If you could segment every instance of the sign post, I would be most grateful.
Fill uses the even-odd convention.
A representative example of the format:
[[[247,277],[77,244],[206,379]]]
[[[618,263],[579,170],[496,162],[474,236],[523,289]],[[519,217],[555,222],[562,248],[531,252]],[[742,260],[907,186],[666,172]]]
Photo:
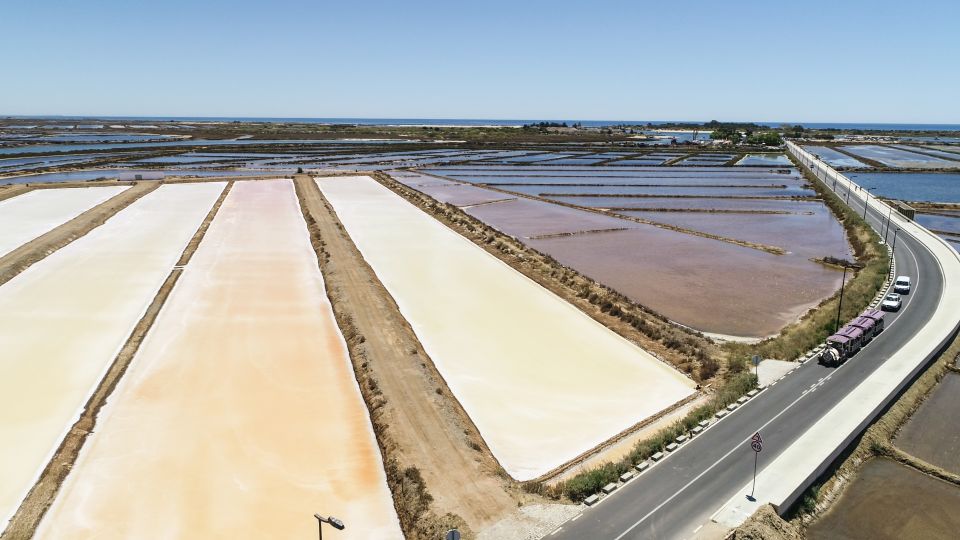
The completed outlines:
[[[755,367],[755,374],[758,378],[758,368],[759,364],[761,361],[761,356],[756,354],[751,357],[752,362]],[[758,379],[758,385],[759,383],[759,377]]]
[[[763,442],[759,431],[752,436],[750,443],[751,447],[755,454],[755,460],[753,480],[751,493],[748,497],[751,501],[754,500],[754,496],[756,480],[757,464],[759,454],[762,450],[762,446]]]

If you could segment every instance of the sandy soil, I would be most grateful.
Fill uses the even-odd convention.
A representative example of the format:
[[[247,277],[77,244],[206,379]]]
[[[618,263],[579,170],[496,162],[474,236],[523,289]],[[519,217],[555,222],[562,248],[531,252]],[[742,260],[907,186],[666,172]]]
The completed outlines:
[[[349,321],[359,338],[351,339],[358,376],[374,382],[379,394],[369,396],[374,403],[372,417],[382,431],[379,437],[386,442],[386,457],[396,459],[401,467],[415,466],[419,469],[433,498],[431,511],[434,515],[457,514],[473,529],[478,530],[516,509],[517,503],[509,493],[504,480],[497,473],[499,466],[477,443],[482,443],[479,434],[455,399],[445,389],[446,385],[423,350],[412,329],[344,230],[311,178],[302,176],[296,179],[302,206],[315,223],[316,231],[322,240],[319,250],[326,255],[320,260],[330,296],[339,318]]]
[[[763,359],[760,363],[756,370],[759,381],[759,386],[766,386],[777,380],[791,370],[797,367],[799,363],[772,359]]]
[[[142,182],[79,215],[75,218],[0,257],[0,286],[30,266],[103,224],[106,220],[139,199],[157,188],[161,184],[154,182]]]
[[[868,462],[830,511],[808,529],[808,537],[814,539],[915,539],[955,538],[960,525],[960,488],[889,460],[879,458]]]
[[[27,242],[78,216],[84,212],[129,188],[125,186],[34,190],[17,197],[0,201],[0,257]]]
[[[234,186],[117,389],[60,493],[38,530],[37,538],[96,536],[100,538],[131,538],[148,529],[156,537],[307,538],[315,534],[314,512],[337,515],[348,525],[338,538],[397,538],[400,532],[374,436],[324,290],[324,286],[290,180],[272,182],[240,182]]]
[[[0,515],[3,523],[12,515],[80,413],[84,405],[168,275],[172,267],[223,188],[221,183],[189,186],[164,186],[129,206],[80,239],[56,251],[0,287],[0,380],[0,440],[17,441],[17,445],[0,445]]]
[[[369,177],[319,179],[320,186],[368,262],[391,293],[453,391],[480,430],[493,453],[511,476],[522,480],[535,478],[579,456],[598,444],[693,393],[692,382],[541,287],[371,179]],[[449,310],[455,309],[462,315],[451,319]]]
[[[0,186],[0,201],[15,197],[28,192],[34,189],[33,186],[22,184],[13,184],[9,185]]]

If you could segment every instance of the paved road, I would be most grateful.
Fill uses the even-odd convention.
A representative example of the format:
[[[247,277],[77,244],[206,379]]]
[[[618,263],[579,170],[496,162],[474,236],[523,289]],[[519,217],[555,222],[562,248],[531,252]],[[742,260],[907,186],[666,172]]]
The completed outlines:
[[[690,538],[709,520],[710,516],[747,484],[753,476],[754,456],[748,441],[757,430],[762,432],[764,445],[759,464],[761,470],[871,373],[928,321],[935,310],[942,292],[943,277],[936,258],[921,244],[901,232],[895,243],[896,274],[910,276],[914,282],[913,291],[905,297],[901,312],[887,315],[885,331],[840,367],[829,368],[810,361],[770,387],[726,418],[716,423],[672,455],[595,506],[586,510],[546,537],[550,540],[569,539]],[[879,231],[884,217],[871,210],[869,220]],[[864,205],[850,196],[850,205],[862,213]]]

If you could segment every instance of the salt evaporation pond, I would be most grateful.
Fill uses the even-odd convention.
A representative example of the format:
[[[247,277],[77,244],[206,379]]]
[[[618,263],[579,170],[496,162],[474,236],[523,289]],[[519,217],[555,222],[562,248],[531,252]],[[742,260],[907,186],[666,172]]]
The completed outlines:
[[[34,483],[149,304],[226,184],[222,183],[164,185],[134,202],[92,231],[41,260],[0,287],[0,411],[0,440],[17,442],[0,446],[0,524],[5,524]]]
[[[34,239],[118,194],[126,190],[129,186],[109,186],[105,187],[53,189],[37,189],[12,198],[0,201],[0,257],[20,246]]]
[[[790,253],[785,256],[798,257],[811,265],[817,265],[807,259],[828,256],[852,260],[853,254],[848,245],[844,228],[821,201],[809,202],[796,202],[792,214],[744,214],[693,212],[655,212],[627,211],[619,213],[649,220],[745,241],[781,247]]]
[[[960,173],[880,172],[858,172],[845,174],[851,180],[866,188],[875,188],[872,194],[890,198],[911,201],[941,202],[950,203],[960,203]]]
[[[530,246],[542,252],[673,320],[701,331],[741,337],[764,337],[774,334],[839,288],[841,276],[838,272],[812,263],[804,258],[777,255],[720,241],[649,226],[644,228],[596,234],[526,240]]]
[[[748,212],[784,212],[799,213],[809,210],[804,201],[781,199],[760,198],[754,199],[747,198],[693,197],[646,197],[642,198],[620,197],[580,197],[558,196],[556,197],[547,197],[547,199],[585,207],[648,210],[658,209],[739,211]]]
[[[809,152],[820,158],[829,165],[836,168],[848,167],[855,168],[871,168],[870,166],[850,156],[829,147],[819,146],[804,146],[803,148]]]
[[[544,236],[579,233],[587,231],[610,230],[626,228],[636,228],[643,225],[611,216],[561,206],[543,201],[521,198],[496,203],[466,208],[465,212],[506,234],[520,239]]]
[[[142,174],[146,175],[161,173],[168,177],[177,176],[211,177],[238,176],[262,176],[264,172],[226,169],[221,170],[150,169],[121,168],[123,169],[96,169],[66,172],[56,172],[27,175],[5,178],[0,178],[0,183],[19,184],[73,182],[117,178],[122,174],[129,175]]]
[[[467,206],[514,198],[509,195],[481,188],[468,184],[451,183],[440,185],[417,185],[417,180],[403,179],[397,180],[416,189],[430,196],[440,202],[451,204],[457,206]]]
[[[361,252],[399,306],[449,386],[479,430],[497,460],[511,476],[520,480],[533,479],[564,463],[640,421],[651,416],[693,393],[692,381],[619,336],[368,177],[317,178],[320,187]]]
[[[615,195],[686,196],[713,197],[735,196],[740,197],[812,197],[816,195],[814,191],[796,184],[787,187],[775,186],[765,187],[737,186],[682,185],[678,186],[619,186],[563,185],[558,186],[546,185],[497,185],[499,189],[536,196],[558,196],[563,195],[574,196]],[[627,201],[631,197],[622,197]]]
[[[780,154],[770,155],[772,154],[747,154],[735,164],[739,166],[751,166],[755,165],[766,166],[775,166],[779,165],[786,166],[792,166],[792,163],[786,155]]]
[[[954,233],[960,235],[960,216],[950,217],[939,215],[929,214],[917,212],[915,218],[916,222],[926,228],[935,231],[940,231]]]
[[[894,147],[910,151],[920,152],[933,155],[953,161],[960,161],[960,154],[954,152],[942,151],[937,149],[925,147],[920,147],[908,145],[891,145]],[[959,162],[957,166],[960,166]]]
[[[845,145],[844,150],[859,156],[877,161],[892,168],[955,168],[960,167],[960,162],[947,160],[891,147],[876,145]]]
[[[336,537],[376,539],[402,537],[379,451],[343,340],[336,323],[291,181],[236,182],[119,385],[99,416],[97,426],[39,528],[37,538],[135,538],[150,530],[149,536],[171,538],[309,538],[317,532],[313,512],[336,515],[349,526]]]
[[[631,159],[614,161],[605,165],[610,166],[614,166],[618,167],[623,166],[637,166],[660,165],[669,160],[666,158],[648,158],[646,159]]]

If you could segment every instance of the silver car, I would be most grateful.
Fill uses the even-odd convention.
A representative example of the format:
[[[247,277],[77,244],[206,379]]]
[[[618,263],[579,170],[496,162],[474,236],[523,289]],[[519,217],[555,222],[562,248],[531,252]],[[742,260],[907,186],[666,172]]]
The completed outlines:
[[[911,289],[911,281],[910,277],[906,276],[898,276],[894,283],[894,292],[902,294],[908,294]]]
[[[896,293],[887,294],[881,304],[881,309],[884,311],[898,311],[900,308],[902,303],[901,296]]]

